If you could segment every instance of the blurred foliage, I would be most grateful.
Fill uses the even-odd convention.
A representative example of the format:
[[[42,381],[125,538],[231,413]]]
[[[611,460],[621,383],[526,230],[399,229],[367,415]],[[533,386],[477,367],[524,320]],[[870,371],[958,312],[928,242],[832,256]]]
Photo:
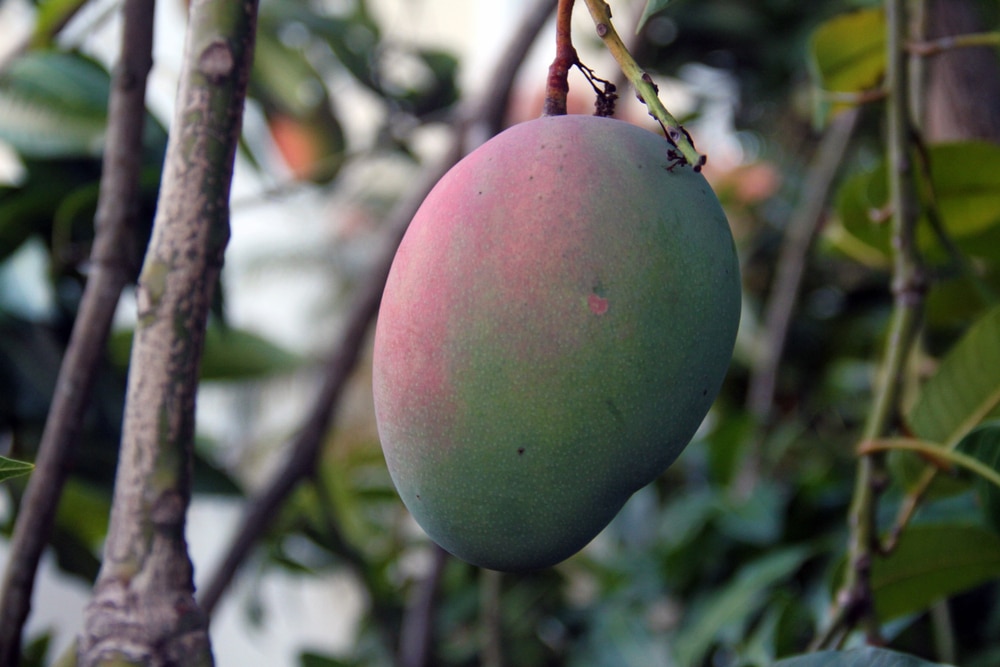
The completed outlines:
[[[645,665],[760,667],[803,652],[822,623],[842,571],[858,433],[866,414],[891,304],[885,174],[878,104],[865,113],[848,155],[823,237],[810,261],[776,381],[775,416],[765,429],[744,406],[777,256],[822,126],[845,100],[828,93],[871,93],[883,75],[882,20],[874,0],[649,1],[635,51],[641,63],[662,74],[677,75],[692,63],[719,69],[739,85],[735,121],[750,159],[776,178],[764,196],[748,196],[728,183],[747,183],[749,171],[717,176],[744,262],[744,330],[729,377],[709,419],[677,464],[632,498],[612,524],[583,552],[552,570],[500,578],[497,595],[485,573],[449,557],[444,563],[433,608],[431,664],[460,667],[479,664],[490,637],[500,637],[506,664],[587,667]],[[0,71],[0,137],[17,152],[21,175],[0,188],[0,454],[30,462],[34,455],[85,280],[97,195],[109,76],[102,64],[50,37],[82,2],[40,2],[35,47]],[[460,95],[455,55],[389,38],[364,0],[322,4],[305,0],[264,1],[249,103],[263,113],[272,141],[297,185],[332,193],[368,158],[389,155],[416,162],[412,129],[446,123]],[[901,423],[914,436],[963,451],[1000,470],[997,295],[1000,290],[1000,153],[992,143],[928,145],[918,184],[929,214],[919,224],[931,276],[924,341],[914,361]],[[406,514],[392,486],[371,424],[340,420],[320,471],[284,508],[255,554],[255,578],[277,569],[302,577],[346,571],[365,593],[365,613],[350,652],[333,656],[303,647],[302,667],[392,665],[409,605],[437,556]],[[876,606],[892,649],[818,653],[781,662],[782,667],[918,666],[941,658],[934,636],[951,635],[963,666],[997,665],[1000,634],[998,491],[969,475],[944,470],[895,551],[873,568]],[[51,545],[60,568],[89,582],[96,572],[111,499],[130,333],[114,335],[83,426]],[[210,328],[202,380],[247,391],[268,379],[301,371],[310,352],[287,349],[227,323],[223,299]],[[195,468],[195,493],[240,495],[245,484],[237,454],[202,436]],[[939,463],[897,451],[878,519],[888,529],[912,484]],[[147,127],[139,255],[149,232],[167,134],[152,114]],[[27,308],[14,280],[27,256],[42,250],[46,299]],[[378,111],[373,138],[362,139],[347,132],[348,89],[362,92]],[[14,477],[0,486],[13,509],[2,528],[9,535],[25,481]],[[246,141],[243,156],[261,172],[270,168],[258,142]],[[25,664],[44,664],[48,634],[27,645]],[[248,615],[263,624],[274,610],[251,598]],[[983,3],[987,20],[996,20],[996,8]]]

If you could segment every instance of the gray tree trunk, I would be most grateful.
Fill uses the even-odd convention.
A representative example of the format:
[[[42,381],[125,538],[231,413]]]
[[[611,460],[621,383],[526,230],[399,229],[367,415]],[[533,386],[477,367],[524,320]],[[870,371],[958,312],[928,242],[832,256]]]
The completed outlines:
[[[206,323],[229,235],[229,196],[231,179],[253,49],[257,4],[250,0],[195,0],[191,5],[183,65],[152,236],[139,281],[137,326],[133,343],[123,429],[122,449],[102,567],[85,615],[78,656],[80,665],[204,666],[213,664],[206,619],[194,600],[192,569],[184,534],[189,499],[196,394]]]
[[[925,130],[928,137],[934,141],[951,141],[973,139],[1000,141],[1000,62],[994,49],[987,47],[955,49],[930,58],[927,67]],[[934,0],[928,4],[928,35],[930,39],[978,32],[984,29],[975,0]]]

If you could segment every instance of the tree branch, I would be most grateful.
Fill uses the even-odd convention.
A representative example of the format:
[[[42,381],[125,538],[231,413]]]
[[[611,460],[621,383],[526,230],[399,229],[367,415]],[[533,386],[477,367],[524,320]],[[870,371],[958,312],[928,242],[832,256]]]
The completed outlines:
[[[187,665],[195,667],[213,664],[206,621],[194,600],[192,570],[183,533],[189,499],[198,372],[210,306],[229,236],[229,198],[234,157],[242,123],[243,106],[253,52],[257,4],[252,1],[195,0],[191,5],[182,69],[152,237],[140,277],[137,297],[139,318],[133,345],[124,420],[122,446],[104,558],[92,598],[85,611],[79,646],[80,665]]]
[[[555,6],[555,0],[535,0],[499,61],[493,76],[488,79],[494,83],[481,99],[460,110],[451,146],[439,163],[430,168],[413,191],[396,206],[386,223],[388,238],[382,253],[361,285],[346,315],[346,325],[326,364],[320,391],[306,422],[289,445],[290,456],[265,488],[249,503],[236,534],[230,543],[220,564],[203,589],[199,600],[207,615],[211,615],[251,549],[268,529],[274,517],[292,491],[304,480],[312,475],[318,463],[324,437],[332,422],[338,401],[358,358],[369,328],[377,313],[383,289],[396,249],[409,222],[432,187],[464,153],[470,135],[490,137],[498,131],[518,69]]]
[[[91,268],[62,365],[35,462],[36,468],[28,482],[11,543],[11,550],[0,594],[0,664],[15,666],[19,661],[21,633],[29,612],[34,582],[41,555],[50,536],[60,495],[69,469],[71,454],[89,399],[120,294],[135,273],[137,259],[131,255],[139,198],[146,83],[151,64],[154,3],[144,0],[128,0],[124,3],[121,54],[114,75],[109,101],[108,128],[91,260]]]

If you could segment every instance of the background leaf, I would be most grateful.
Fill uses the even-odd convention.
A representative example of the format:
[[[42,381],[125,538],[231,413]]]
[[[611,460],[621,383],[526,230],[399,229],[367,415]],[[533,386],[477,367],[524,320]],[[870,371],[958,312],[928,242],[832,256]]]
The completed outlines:
[[[636,29],[636,33],[642,30],[648,20],[658,13],[662,11],[669,5],[672,0],[648,0],[643,12],[639,20]]]
[[[853,12],[838,15],[822,24],[812,35],[809,52],[811,68],[819,86],[824,90],[843,92],[861,92],[871,89],[879,83],[885,71],[885,21],[882,9],[864,9]]]
[[[727,625],[744,622],[758,611],[771,587],[792,576],[810,554],[810,550],[803,548],[790,548],[770,553],[748,565],[725,587],[710,597],[692,606],[691,615],[695,620],[681,628],[674,645],[678,664],[687,665],[700,664],[705,655]]]
[[[1000,577],[1000,537],[985,527],[975,525],[941,524],[939,525],[911,525],[902,537],[897,547],[888,557],[875,560],[872,570],[872,586],[877,614],[883,622],[909,614],[922,611],[935,602]]]
[[[975,323],[943,359],[936,373],[921,388],[916,400],[905,417],[911,430],[919,438],[953,447],[978,424],[1000,408],[1000,375],[996,372],[1000,367],[1000,307],[994,307]]]
[[[23,475],[29,474],[34,467],[32,463],[7,458],[0,455],[0,481]]]
[[[1000,259],[1000,244],[992,242],[1000,230],[1000,145],[972,141],[932,145],[929,149],[931,172],[931,186],[941,219],[948,234],[962,250],[971,256],[995,261]],[[873,221],[873,215],[885,210],[888,200],[885,162],[880,162],[874,169],[855,174],[847,179],[838,191],[836,203],[837,223],[832,239],[844,252],[869,265],[888,266],[890,253],[890,226],[886,223]],[[918,241],[920,249],[932,261],[940,263],[946,258],[939,241],[924,218],[918,224]]]
[[[103,146],[110,79],[106,71],[93,62],[75,54],[52,52],[30,52],[11,63],[0,79],[0,137],[26,157],[91,156],[99,154]]]
[[[252,332],[221,326],[208,326],[201,368],[202,380],[229,381],[255,379],[290,372],[303,362],[302,358]],[[128,366],[133,330],[122,330],[112,334],[109,340],[109,352],[112,362],[121,368]]]
[[[915,657],[884,649],[873,647],[866,647],[844,651],[824,651],[786,659],[775,663],[772,667],[935,667],[949,667],[940,663],[932,663]]]
[[[995,470],[1000,471],[1000,421],[991,421],[974,430],[959,443],[958,449],[963,452],[978,459]],[[1000,487],[983,478],[977,476],[974,482],[976,492],[987,522],[996,532],[1000,533]]]

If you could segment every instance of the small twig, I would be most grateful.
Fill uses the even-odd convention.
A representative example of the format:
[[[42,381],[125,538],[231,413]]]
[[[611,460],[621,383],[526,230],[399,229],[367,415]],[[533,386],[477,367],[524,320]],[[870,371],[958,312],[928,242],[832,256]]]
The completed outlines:
[[[481,663],[482,667],[503,667],[504,663],[503,649],[501,605],[503,574],[497,571],[482,568],[480,572],[480,619],[479,626],[482,634]]]
[[[401,625],[398,658],[397,662],[400,667],[425,667],[430,664],[434,625],[434,610],[439,583],[449,557],[448,553],[437,545],[432,543],[432,561],[431,566],[425,577],[415,584],[406,608]]]
[[[925,41],[912,41],[906,47],[911,54],[922,56],[933,56],[957,49],[990,46],[995,47],[1000,46],[1000,32],[984,32],[959,35],[953,35]]]
[[[807,172],[808,176],[798,200],[798,204],[790,217],[772,283],[772,291],[766,307],[763,330],[758,340],[760,344],[751,372],[747,397],[747,409],[764,432],[768,429],[772,417],[778,372],[783,350],[813,241],[822,221],[827,201],[860,114],[859,109],[849,109],[836,117],[824,135]],[[759,471],[761,438],[753,440],[753,449],[748,456],[748,464],[742,468],[737,488],[746,493],[753,487]]]
[[[873,88],[869,90],[859,91],[837,91],[821,90],[819,93],[825,101],[836,104],[844,104],[854,106],[860,106],[882,101],[886,99],[887,95],[887,91],[883,88]]]
[[[700,171],[706,161],[706,157],[697,152],[687,132],[663,105],[658,96],[658,89],[651,76],[640,67],[631,54],[613,25],[611,9],[605,0],[585,0],[595,25],[596,32],[617,62],[623,73],[636,90],[640,100],[646,105],[649,112],[661,125],[669,142],[679,150],[683,159],[693,167],[695,171]]]
[[[21,630],[28,615],[36,573],[43,549],[49,538],[69,465],[69,461],[105,349],[107,338],[121,291],[135,273],[136,258],[130,255],[138,208],[145,109],[146,80],[152,64],[153,3],[141,0],[128,0],[123,7],[123,26],[121,51],[109,98],[108,129],[92,253],[92,266],[62,364],[35,462],[36,467],[28,483],[12,538],[11,549],[0,594],[0,664],[13,666],[19,662]]]

